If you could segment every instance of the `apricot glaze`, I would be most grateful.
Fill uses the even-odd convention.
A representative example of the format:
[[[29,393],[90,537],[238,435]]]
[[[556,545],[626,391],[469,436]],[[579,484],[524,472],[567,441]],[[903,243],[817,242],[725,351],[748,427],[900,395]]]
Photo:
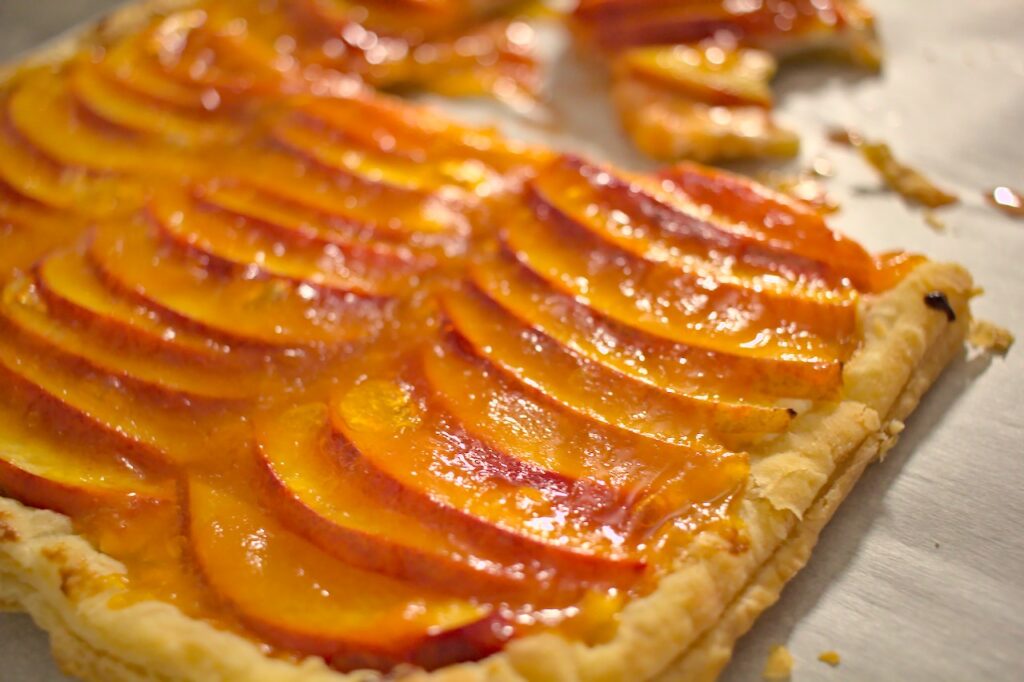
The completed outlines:
[[[427,669],[487,656],[515,637],[550,628],[592,641],[609,636],[625,599],[648,593],[700,533],[720,535],[741,552],[744,532],[734,509],[748,479],[747,450],[784,432],[808,405],[840,396],[842,365],[856,349],[860,298],[892,285],[918,261],[901,253],[874,258],[807,207],[734,176],[690,164],[642,177],[519,143],[370,89],[412,84],[451,93],[528,87],[531,71],[522,28],[502,18],[481,20],[463,2],[375,3],[356,22],[346,3],[321,0],[287,3],[217,0],[156,18],[131,36],[89,44],[65,64],[18,72],[0,93],[0,488],[5,496],[70,515],[82,535],[128,568],[111,608],[152,598],[258,642],[276,656],[320,655],[341,670],[413,664]]]

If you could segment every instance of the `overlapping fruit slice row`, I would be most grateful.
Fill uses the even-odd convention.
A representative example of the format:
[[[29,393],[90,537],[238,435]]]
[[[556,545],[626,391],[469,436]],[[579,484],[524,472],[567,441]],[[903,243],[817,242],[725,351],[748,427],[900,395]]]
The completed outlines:
[[[787,0],[783,2],[729,2],[721,0],[583,0],[572,15],[580,40],[606,54],[611,61],[613,77],[612,95],[627,132],[641,151],[663,161],[687,158],[701,161],[747,157],[784,157],[796,155],[800,142],[795,134],[777,124],[772,115],[773,98],[768,85],[777,68],[777,59],[821,52],[850,59],[868,68],[877,68],[881,60],[874,36],[872,14],[856,0]]]
[[[381,227],[350,216],[342,228],[326,220],[329,209],[250,178],[156,186],[136,215],[96,227],[78,246],[54,251],[7,284],[2,311],[4,372],[17,387],[6,412],[12,449],[0,471],[5,491],[67,513],[116,501],[139,507],[173,504],[178,480],[187,536],[203,580],[249,630],[279,648],[323,656],[340,668],[383,667],[404,661],[428,667],[487,655],[514,634],[576,614],[581,596],[642,585],[694,533],[728,523],[730,502],[746,479],[746,459],[730,449],[785,429],[794,415],[784,399],[828,399],[839,386],[839,362],[849,354],[857,292],[845,272],[871,272],[872,260],[779,197],[754,195],[751,209],[787,217],[778,233],[757,234],[726,207],[712,219],[692,209],[703,180],[727,193],[754,191],[736,179],[682,166],[665,180],[629,179],[568,156],[531,171],[525,184],[496,199],[498,250],[482,244],[463,283],[439,288],[437,315],[402,312],[387,301],[416,299],[415,255],[450,261],[452,254],[417,246],[415,237],[436,233],[401,220]],[[424,190],[369,179],[347,169],[336,171],[361,188],[354,195],[421,196]],[[54,426],[85,432],[75,440],[92,454],[59,451],[45,436]],[[319,246],[344,245],[352,250],[351,268],[311,257]],[[323,349],[367,340],[373,346],[333,358]],[[14,426],[25,413],[42,423],[29,439]]]
[[[222,0],[171,13],[140,38],[137,48],[125,46],[116,64],[123,72],[139,70],[137,77],[153,95],[172,98],[182,104],[194,102],[195,96],[175,86],[173,81],[205,87],[199,103],[206,109],[232,105],[239,96],[307,92],[323,95],[342,87],[347,79],[355,77],[382,88],[415,87],[457,96],[485,94],[532,97],[538,86],[538,68],[533,56],[533,33],[525,24],[508,15],[516,3],[503,0],[481,3],[459,2],[390,2],[386,0],[355,3],[339,0],[258,3],[251,0]],[[161,67],[156,71],[146,65],[147,59],[157,59]],[[171,83],[163,83],[161,75],[170,77]]]

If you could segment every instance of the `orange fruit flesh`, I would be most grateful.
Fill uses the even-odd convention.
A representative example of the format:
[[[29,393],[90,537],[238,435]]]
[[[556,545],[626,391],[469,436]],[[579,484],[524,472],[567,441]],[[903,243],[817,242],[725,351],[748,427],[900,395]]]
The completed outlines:
[[[329,433],[327,408],[324,404],[313,403],[292,408],[281,414],[266,418],[257,430],[261,461],[266,473],[263,498],[295,531],[306,536],[326,552],[357,566],[426,586],[480,595],[527,590],[524,581],[499,565],[472,555],[472,547],[450,535],[419,526],[415,519],[388,508],[381,508],[376,499],[347,471],[353,464],[338,452]]]
[[[39,418],[33,411],[31,402],[11,392],[0,398],[0,488],[6,495],[24,500],[32,505],[71,514],[81,513],[97,507],[153,503],[169,503],[173,498],[173,486],[124,456],[81,440],[69,443],[66,436],[47,433],[40,427]]]
[[[687,443],[700,431],[721,432],[775,432],[784,430],[791,421],[786,409],[722,402],[707,398],[667,393],[639,383],[624,392],[620,388],[628,384],[620,375],[564,349],[553,339],[518,323],[515,319],[474,292],[448,295],[444,300],[444,309],[458,332],[479,353],[522,383],[533,387],[571,410],[603,423],[666,442]]]
[[[147,349],[138,349],[125,343],[115,344],[103,341],[77,325],[60,323],[52,317],[34,282],[25,277],[12,280],[4,290],[0,314],[37,346],[47,346],[107,373],[121,376],[145,386],[200,399],[239,400],[257,394],[260,389],[259,383],[252,381],[251,375],[219,375],[208,367],[177,362],[161,362]]]
[[[602,316],[571,298],[547,288],[542,280],[507,258],[499,258],[482,267],[473,268],[471,276],[474,286],[507,311],[528,325],[557,340],[561,345],[633,379],[672,392],[740,400],[770,400],[774,398],[819,398],[834,394],[841,380],[839,363],[754,359],[741,355],[729,355],[682,344],[675,344],[645,335]]]
[[[162,247],[146,226],[137,224],[121,229],[112,225],[98,230],[93,237],[89,253],[102,273],[120,288],[134,294],[144,302],[231,338],[268,345],[286,346],[343,342],[368,333],[378,316],[377,303],[355,297],[323,297],[308,285],[275,280],[244,279],[212,275],[186,258]]]
[[[488,608],[434,594],[339,563],[309,543],[284,530],[277,521],[241,495],[194,478],[188,484],[188,530],[198,564],[207,580],[251,628],[287,643],[298,652],[322,656],[344,668],[355,667],[346,660],[381,659],[393,665],[406,659],[403,650],[411,642],[470,627],[488,617]],[[443,657],[437,661],[408,660],[431,667],[445,663]],[[379,632],[389,633],[384,641],[374,635]]]
[[[698,345],[716,351],[758,357],[789,357],[809,361],[827,361],[843,357],[847,336],[834,339],[835,318],[816,306],[774,302],[762,293],[704,285],[699,278],[667,265],[641,260],[592,237],[560,218],[543,211],[544,222],[527,217],[505,231],[502,237],[519,260],[558,291],[588,301],[593,308],[622,323],[671,341]],[[838,331],[852,335],[854,318],[851,314]]]
[[[241,354],[225,344],[214,342],[208,337],[182,325],[173,325],[150,310],[116,294],[102,283],[96,271],[81,252],[69,249],[49,252],[35,267],[41,293],[57,316],[88,323],[102,333],[112,333],[145,345],[160,353],[168,353],[207,364],[236,358]],[[239,381],[246,381],[246,377],[238,376]]]
[[[528,570],[546,571],[553,567],[619,580],[637,576],[644,566],[619,549],[588,520],[566,514],[557,488],[529,485],[509,459],[473,437],[447,415],[433,407],[416,387],[394,374],[366,367],[368,379],[339,391],[331,408],[332,427],[345,439],[368,481],[377,481],[381,497],[397,508],[424,516],[427,523],[456,530],[476,538],[482,546],[511,563],[525,562]]]

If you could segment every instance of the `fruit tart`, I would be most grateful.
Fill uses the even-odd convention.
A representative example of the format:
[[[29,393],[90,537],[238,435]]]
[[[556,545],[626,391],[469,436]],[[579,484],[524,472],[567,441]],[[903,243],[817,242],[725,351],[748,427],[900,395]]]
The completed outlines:
[[[799,137],[773,119],[773,99],[769,84],[776,71],[778,60],[809,55],[837,56],[875,70],[881,65],[880,49],[875,39],[873,14],[857,0],[580,0],[572,19],[582,45],[604,56],[611,65],[612,97],[627,133],[642,152],[659,160],[691,159],[701,161],[794,156],[799,148]]]
[[[56,659],[68,674],[97,681],[585,680],[710,679],[726,664],[734,644],[807,559],[821,529],[868,465],[892,446],[904,420],[961,345],[969,320],[970,276],[960,268],[904,253],[874,255],[828,227],[816,210],[734,175],[688,163],[643,176],[506,138],[370,89],[371,43],[397,50],[477,29],[484,6],[439,0],[368,3],[361,13],[345,2],[205,1],[135,6],[8,74],[0,98],[0,606],[26,611],[50,634]],[[501,63],[498,47],[474,58],[486,70]]]

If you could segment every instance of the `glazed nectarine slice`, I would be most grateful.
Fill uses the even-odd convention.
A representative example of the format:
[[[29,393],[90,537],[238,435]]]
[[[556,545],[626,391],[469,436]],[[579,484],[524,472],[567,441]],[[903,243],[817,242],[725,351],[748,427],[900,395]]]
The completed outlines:
[[[98,507],[166,502],[173,498],[173,487],[164,480],[147,473],[136,464],[107,450],[91,447],[80,439],[72,440],[53,433],[52,426],[8,393],[0,403],[0,488],[6,495],[36,507],[51,509],[66,514],[93,511]]]
[[[9,101],[9,118],[14,129],[45,156],[63,165],[100,171],[132,171],[146,173],[163,172],[179,174],[190,169],[190,162],[179,153],[168,147],[97,129],[77,114],[66,83],[55,76],[40,73],[37,77],[20,81]]]
[[[660,161],[672,161],[688,158],[704,162],[765,157],[786,159],[799,153],[799,137],[793,132],[778,125],[770,111],[762,106],[750,104],[729,106],[713,105],[698,101],[634,77],[626,77],[614,81],[611,94],[625,129],[636,147],[649,156]]]
[[[33,344],[0,316],[0,376],[41,399],[45,408],[55,419],[74,424],[82,424],[119,439],[139,453],[159,461],[187,462],[207,457],[216,433],[227,433],[228,429],[219,427],[218,423],[227,424],[220,410],[208,409],[201,412],[187,409],[180,404],[170,404],[156,397],[131,391],[105,374],[92,372],[87,368],[69,364],[66,360]],[[238,432],[230,434],[237,438]]]
[[[207,582],[255,634],[275,646],[303,654],[320,656],[342,670],[364,667],[389,668],[403,661],[431,669],[451,662],[480,658],[499,648],[509,633],[492,609],[429,591],[344,564],[288,530],[253,501],[194,477],[188,484],[187,526],[193,553]]]
[[[838,275],[849,277],[858,288],[870,289],[870,274],[874,267],[872,258],[858,243],[829,229],[820,213],[802,203],[735,174],[689,163],[680,163],[660,173],[661,186],[669,195],[676,194],[693,204],[709,206],[716,216],[724,217],[723,228],[743,239],[830,265]]]
[[[753,289],[722,286],[712,278],[700,278],[665,264],[646,261],[587,234],[563,218],[541,210],[542,221],[529,217],[513,222],[503,233],[503,238],[516,258],[557,290],[587,303],[599,312],[622,323],[662,338],[721,352],[760,358],[786,358],[813,361],[832,360],[843,357],[854,332],[855,314],[839,316],[821,311],[814,303],[768,297]]]
[[[374,153],[353,145],[335,136],[328,135],[298,121],[286,118],[275,126],[273,133],[274,140],[294,153],[305,156],[315,163],[331,171],[351,175],[361,180],[379,184],[394,191],[421,193],[430,191],[445,185],[447,179],[439,175],[435,166],[420,164],[385,154]]]
[[[539,331],[524,324],[472,289],[445,295],[442,308],[460,336],[467,340],[474,351],[523,384],[531,387],[574,412],[607,425],[665,442],[689,443],[700,433],[754,433],[779,432],[787,428],[792,416],[786,409],[734,402],[723,402],[710,397],[667,392],[614,371],[602,363],[588,360]]]
[[[523,480],[524,466],[513,466],[508,457],[475,438],[449,416],[430,405],[390,367],[369,366],[366,380],[337,390],[330,410],[332,425],[345,440],[385,504],[419,516],[425,523],[470,537],[503,562],[522,563],[531,574],[556,568],[559,579],[610,582],[635,581],[645,566],[601,532],[600,521],[588,522],[564,506],[563,486],[533,477]]]
[[[153,44],[153,28],[148,28],[138,33],[127,36],[109,46],[98,67],[106,77],[126,87],[155,101],[176,107],[201,112],[219,108],[222,96],[215,90],[189,87],[167,77],[158,61],[158,53],[150,49]]]
[[[454,239],[468,233],[469,225],[465,217],[438,196],[396,191],[383,185],[351,176],[321,173],[290,159],[261,153],[252,159],[241,158],[232,168],[232,175],[237,181],[274,199],[306,209],[354,226],[371,236],[388,239],[409,240],[416,245],[426,246],[440,240]]]
[[[229,143],[239,137],[241,129],[236,125],[231,125],[220,119],[212,112],[197,113],[176,111],[169,105],[149,101],[133,93],[123,84],[109,81],[94,63],[81,58],[72,68],[69,78],[69,89],[78,104],[94,115],[111,124],[131,132],[146,134],[179,146],[187,146],[214,142]]]
[[[117,336],[125,336],[133,341],[147,344],[159,353],[174,354],[184,359],[206,363],[219,363],[237,359],[240,353],[226,344],[213,340],[185,325],[173,324],[153,311],[116,293],[104,285],[94,268],[78,250],[68,249],[52,252],[39,262],[36,271],[40,292],[56,317],[65,318]]]
[[[477,555],[476,550],[453,536],[420,526],[411,518],[379,504],[376,498],[360,485],[361,479],[351,471],[352,463],[339,455],[331,443],[327,407],[322,404],[307,404],[290,408],[286,412],[262,419],[256,429],[266,502],[294,531],[308,538],[322,549],[352,565],[439,590],[468,595],[497,595],[526,591],[529,586],[520,574]]]
[[[239,341],[281,347],[298,346],[321,343],[336,344],[371,333],[381,317],[378,303],[349,295],[337,296],[320,294],[312,287],[279,279],[247,279],[236,274],[216,274],[162,246],[143,224],[108,226],[95,231],[89,252],[103,275],[123,290],[136,296],[157,309],[166,311],[225,337]]]
[[[778,249],[733,232],[705,219],[695,207],[687,210],[648,193],[649,185],[627,181],[575,157],[563,157],[545,168],[531,183],[533,203],[540,211],[550,211],[558,223],[569,222],[622,249],[653,262],[664,263],[701,277],[712,277],[727,286],[752,288],[769,296],[793,296],[799,305],[807,299],[838,307],[837,314],[849,313],[848,306],[856,296],[847,284],[820,261],[802,258],[786,249]]]
[[[864,44],[871,41],[870,17],[853,3],[840,0],[789,0],[785,3],[767,2],[741,6],[715,0],[586,0],[576,10],[575,15],[593,41],[604,49],[613,50],[635,45],[694,43],[715,39],[778,51],[785,56],[804,49],[818,50],[832,48],[851,53],[853,57],[869,66],[877,66],[877,51]]]
[[[139,188],[135,182],[122,178],[115,179],[91,173],[81,168],[71,168],[63,166],[44,156],[26,144],[25,140],[8,126],[5,117],[0,116],[0,184],[4,184],[23,197],[43,205],[76,214],[91,216],[104,216],[119,212],[129,211],[139,203]]]
[[[600,519],[616,532],[627,533],[641,524],[642,508],[667,510],[667,504],[674,504],[673,511],[683,517],[687,504],[701,504],[727,496],[739,483],[746,472],[732,476],[722,449],[706,444],[702,453],[687,447],[656,442],[582,417],[516,382],[448,340],[424,351],[425,374],[437,400],[475,436],[510,457],[517,458],[529,475],[563,481],[567,505]],[[680,482],[686,487],[687,498],[665,496],[670,488],[678,494]]]
[[[370,3],[365,7],[356,8],[351,3],[337,0],[299,0],[294,4],[315,24],[326,27],[335,32],[340,32],[360,18],[367,29],[389,35],[450,33],[471,19],[472,14],[480,11],[481,6],[470,3],[424,0],[403,1],[395,3],[383,2]],[[501,3],[491,3],[487,8],[496,7]],[[417,30],[411,32],[413,25]]]
[[[302,114],[327,127],[334,133],[365,148],[418,162],[431,158],[473,159],[499,171],[506,171],[547,155],[545,151],[527,148],[524,144],[503,140],[494,130],[465,127],[426,107],[415,107],[406,102],[361,90],[349,97],[312,99],[297,105]]]
[[[345,219],[338,219],[279,197],[275,197],[252,187],[230,183],[209,183],[198,188],[196,194],[201,203],[216,208],[229,215],[266,227],[293,243],[313,243],[324,247],[332,245],[354,259],[370,263],[380,263],[383,267],[400,269],[430,266],[436,259],[419,250],[402,244],[374,239],[376,230],[372,225],[364,225]]]
[[[285,72],[292,70],[279,71],[268,58],[267,49],[254,48],[248,36],[248,21],[231,9],[218,5],[212,5],[198,11],[183,10],[171,14],[157,24],[152,34],[150,50],[164,56],[161,64],[166,75],[182,84],[197,88],[209,88],[230,96],[269,94],[279,93],[285,81]],[[226,25],[233,19],[243,19],[241,24],[236,22],[233,28]],[[169,42],[174,47],[169,55],[166,46]]]
[[[207,366],[162,360],[154,355],[150,349],[134,347],[126,338],[113,343],[107,336],[93,333],[83,325],[64,323],[53,318],[35,283],[28,277],[17,277],[4,288],[0,314],[36,345],[44,345],[56,352],[81,361],[100,372],[126,379],[137,384],[156,388],[169,394],[197,398],[239,400],[259,393],[259,383],[248,378],[248,373],[226,373],[213,371]]]
[[[0,254],[0,280],[4,279],[7,273],[15,269],[27,270],[40,258],[53,249],[72,241],[77,237],[81,226],[72,219],[62,220],[31,207],[24,211],[19,208],[8,210],[9,206],[4,204],[4,195],[0,187],[0,240],[3,240],[4,247]]]
[[[710,104],[725,105],[753,104],[768,107],[773,103],[768,83],[776,71],[776,61],[768,54],[757,50],[727,49],[714,45],[693,46],[687,45],[657,45],[626,50],[615,58],[615,68],[617,77],[639,77],[680,95],[695,97]]]
[[[259,225],[231,219],[229,214],[196,205],[183,194],[166,191],[157,194],[148,204],[149,213],[161,231],[176,243],[228,264],[244,268],[253,268],[265,274],[340,292],[349,292],[365,296],[391,293],[399,290],[406,278],[396,277],[401,274],[383,268],[375,273],[372,261],[347,258],[340,248],[306,242],[288,243],[274,237]]]
[[[795,360],[760,359],[722,353],[664,340],[638,331],[606,318],[570,297],[551,289],[544,281],[506,257],[501,257],[471,269],[472,282],[481,292],[524,323],[591,361],[598,362],[632,379],[667,391],[735,400],[740,399],[769,401],[776,397],[817,398],[834,396],[841,382],[841,365],[837,362],[803,362]]]
[[[439,404],[476,437],[513,459],[508,467],[520,467],[520,480],[534,480],[536,484],[564,487],[568,496],[592,496],[592,500],[583,506],[598,506],[620,502],[619,495],[605,480],[621,481],[607,474],[614,465],[610,460],[600,460],[585,449],[577,450],[563,442],[572,439],[574,432],[568,425],[576,426],[575,435],[584,432],[581,424],[535,399],[486,362],[469,353],[456,339],[444,339],[436,344],[423,347],[422,359],[425,378]],[[535,447],[539,433],[547,436],[545,447]]]

